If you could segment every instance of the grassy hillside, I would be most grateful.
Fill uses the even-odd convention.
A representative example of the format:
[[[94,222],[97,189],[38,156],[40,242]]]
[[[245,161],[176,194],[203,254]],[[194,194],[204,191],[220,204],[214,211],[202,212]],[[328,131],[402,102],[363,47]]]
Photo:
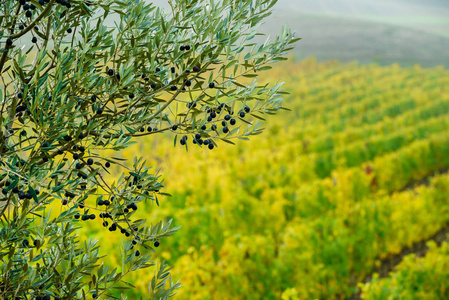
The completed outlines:
[[[293,20],[288,12],[280,12],[272,17],[273,22],[280,23],[288,21],[289,25],[297,30],[299,36],[303,38],[298,44],[294,53],[300,59],[314,55],[321,61],[331,59],[336,59],[344,62],[357,61],[361,63],[376,62],[385,65],[396,63],[406,66],[417,64],[425,66],[435,66],[442,65],[449,66],[449,52],[445,50],[449,48],[449,38],[415,29],[387,23],[355,19],[324,16],[314,16],[302,14],[297,14]]]
[[[414,242],[429,238],[449,221],[449,175],[435,175],[430,185],[404,190],[425,178],[431,177],[439,170],[449,168],[449,96],[449,72],[443,69],[401,68],[397,65],[382,67],[374,65],[323,63],[308,60],[298,64],[284,64],[266,74],[266,80],[288,79],[287,88],[291,93],[285,105],[293,111],[271,116],[265,132],[247,142],[235,139],[236,146],[218,142],[218,150],[211,151],[192,144],[192,136],[188,138],[188,149],[179,145],[173,147],[174,133],[148,138],[145,143],[114,155],[129,158],[138,153],[144,156],[150,165],[161,168],[166,181],[165,191],[174,196],[159,199],[159,207],[154,203],[146,203],[146,211],[150,213],[150,221],[174,218],[174,223],[183,227],[179,233],[162,244],[156,256],[174,266],[174,279],[180,278],[184,285],[178,299],[332,299],[340,295],[349,296],[355,292],[356,285],[375,269],[377,259],[389,257]],[[139,295],[146,295],[150,270],[135,274],[128,280],[138,287]],[[105,233],[101,237],[112,249],[118,249],[121,243],[116,234]],[[98,233],[102,224],[89,223],[84,234]],[[111,261],[120,262],[114,251],[103,249]],[[240,122],[235,125],[243,130],[246,125]],[[136,214],[142,214],[143,202]]]

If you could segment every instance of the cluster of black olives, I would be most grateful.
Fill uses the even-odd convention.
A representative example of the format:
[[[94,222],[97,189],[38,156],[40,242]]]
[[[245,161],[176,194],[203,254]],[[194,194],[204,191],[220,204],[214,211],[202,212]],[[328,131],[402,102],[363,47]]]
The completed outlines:
[[[182,91],[184,91],[187,89],[184,87],[190,87],[192,84],[191,80],[187,79],[186,78],[183,82]],[[157,84],[153,82],[149,84],[152,89],[154,89],[164,87],[165,87],[165,84]],[[183,51],[188,51],[191,49],[190,45],[185,45],[187,46],[182,46],[179,48]],[[177,91],[178,87],[175,82],[175,84],[170,85],[170,91]],[[146,81],[150,81],[150,80],[149,76],[148,78],[144,72],[140,77]],[[156,67],[155,72],[156,77],[161,72],[161,68],[160,67]],[[109,69],[107,72],[109,76],[113,76],[115,71],[113,69]],[[200,67],[196,65],[194,66],[193,67],[193,72],[199,72],[200,68]],[[170,72],[173,74],[177,73],[176,72],[176,68],[172,66],[171,68],[170,66]],[[212,82],[208,84],[210,88],[214,88],[216,84]],[[186,69],[185,72],[187,74],[191,73],[191,69]]]
[[[192,48],[191,47],[190,45],[182,45],[181,47],[180,45],[180,50],[183,51],[188,51]]]
[[[37,9],[36,5],[32,3],[27,3],[32,1],[28,0],[19,0],[20,5],[21,5],[26,17],[31,18],[33,15],[33,11]],[[62,0],[56,0],[55,2],[67,8],[67,9],[71,8],[72,5],[71,5],[70,1]],[[38,0],[39,6],[43,6],[50,2],[50,0]],[[11,47],[13,44],[13,40],[9,37],[6,42],[7,47]],[[19,30],[24,30],[25,28],[25,24],[21,24],[18,26]],[[31,40],[32,43],[37,43],[37,37],[33,36]],[[66,32],[71,33],[72,32],[72,28],[68,28]],[[33,27],[36,31],[40,29],[36,26]]]
[[[71,9],[71,5],[70,1],[62,0],[56,0],[55,2],[61,5],[62,6],[64,6],[69,9],[70,7]],[[49,1],[50,0],[46,0],[44,1],[48,3]]]
[[[34,10],[36,10],[36,6],[33,4],[31,4],[26,3],[31,1],[27,0],[29,1],[24,0],[20,0],[19,2],[22,7],[22,8],[25,12],[26,17],[31,18]],[[39,3],[40,5],[44,5],[46,1],[41,1],[44,3]],[[47,2],[49,2],[48,0]]]
[[[154,132],[158,131],[158,128],[156,127],[152,128],[151,126],[148,126],[146,130],[148,131],[146,132]],[[143,127],[142,127],[138,130],[141,132],[145,132],[145,128]]]
[[[232,117],[233,112],[229,106],[222,102],[218,107],[209,109],[205,112],[208,114],[207,119],[208,122],[212,122],[221,112],[224,108],[228,111],[221,123],[223,133],[227,133],[230,131],[228,125],[228,124],[232,126],[236,124],[236,119]],[[193,140],[193,144],[203,145],[207,145],[210,150],[214,149],[214,143],[209,139],[203,140],[200,133],[196,133]],[[250,112],[250,107],[246,105],[238,114],[239,118],[244,118],[246,114]],[[191,109],[196,107],[197,103],[193,101],[186,104],[187,108]],[[181,145],[186,145],[188,138],[185,134],[181,139],[180,142]],[[217,131],[217,124],[212,124],[209,130]],[[203,131],[207,130],[207,124],[203,124],[200,129]],[[172,128],[173,131],[177,130],[178,125],[173,125]]]
[[[28,187],[28,189],[25,193],[25,191],[20,189],[17,184],[11,189],[10,187],[11,183],[8,179],[5,182],[5,188],[2,189],[2,195],[6,195],[10,192],[14,193],[12,194],[17,194],[19,199],[23,200],[24,199],[29,199],[29,200],[33,198],[33,193],[38,196],[40,192],[38,189],[34,189],[30,187]],[[24,183],[27,184],[27,182]]]

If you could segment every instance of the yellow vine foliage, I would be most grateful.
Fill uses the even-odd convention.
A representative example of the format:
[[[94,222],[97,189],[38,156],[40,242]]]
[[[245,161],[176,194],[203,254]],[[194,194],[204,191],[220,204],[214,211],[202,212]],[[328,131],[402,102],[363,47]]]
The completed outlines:
[[[183,226],[177,234],[159,247],[155,258],[166,261],[173,266],[173,279],[181,279],[183,286],[178,295],[180,299],[291,299],[338,298],[351,295],[359,282],[372,272],[379,259],[391,256],[412,243],[430,237],[449,221],[449,176],[434,174],[449,167],[449,71],[442,68],[424,69],[418,66],[403,69],[397,65],[387,66],[349,64],[343,65],[336,62],[318,63],[314,58],[298,63],[283,64],[262,75],[264,81],[286,80],[287,95],[285,106],[293,110],[269,117],[265,132],[249,141],[234,140],[236,146],[222,143],[213,151],[192,144],[192,136],[188,137],[188,151],[178,144],[173,146],[174,133],[145,138],[142,142],[121,152],[108,155],[130,159],[136,155],[144,156],[148,165],[158,168],[166,181],[164,191],[173,195],[159,199],[160,206],[149,202],[136,213],[152,222],[173,218],[176,226]],[[104,233],[100,238],[111,245],[104,252],[107,261],[121,263],[117,253],[122,241],[116,234]],[[152,269],[133,274],[128,280],[139,288],[130,298],[146,295]],[[86,237],[99,233],[100,221],[96,224],[90,223],[82,234]],[[413,188],[415,183],[435,175],[430,184]],[[112,176],[118,176],[119,167],[111,167]],[[364,290],[379,289],[377,284]],[[236,123],[243,130],[246,124]]]
[[[424,257],[417,257],[413,254],[406,256],[391,275],[390,277],[380,279],[377,274],[370,283],[361,285],[363,294],[362,295],[363,299],[372,300],[379,299],[446,299],[449,294],[449,287],[447,283],[449,279],[449,244],[445,241],[439,248],[435,242],[431,241],[427,245],[430,249]]]

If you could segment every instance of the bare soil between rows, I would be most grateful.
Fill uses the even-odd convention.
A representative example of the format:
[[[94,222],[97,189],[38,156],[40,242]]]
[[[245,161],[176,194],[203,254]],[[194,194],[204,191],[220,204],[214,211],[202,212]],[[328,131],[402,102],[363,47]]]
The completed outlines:
[[[439,247],[443,241],[447,241],[447,236],[449,233],[449,222],[446,225],[430,238],[425,240],[414,243],[411,247],[407,247],[403,248],[401,252],[390,257],[382,260],[380,266],[377,268],[369,275],[363,280],[363,283],[367,283],[371,281],[374,273],[378,273],[380,278],[384,278],[389,276],[390,272],[394,271],[395,267],[403,260],[404,256],[415,253],[416,257],[421,257],[425,256],[428,250],[427,243],[429,241],[434,241]],[[347,299],[356,300],[361,299],[361,293],[360,289],[357,289],[357,292]]]
[[[367,283],[371,281],[373,276],[375,273],[379,274],[379,278],[384,278],[390,276],[390,273],[394,271],[395,267],[403,260],[404,256],[415,253],[416,257],[421,257],[425,256],[428,250],[427,242],[434,241],[439,247],[443,241],[447,241],[447,237],[449,233],[449,221],[437,232],[429,238],[424,240],[413,243],[410,247],[404,247],[400,253],[391,256],[387,258],[381,260],[380,266],[374,269],[362,282]],[[401,191],[406,190],[413,189],[420,185],[428,185],[432,176],[430,176],[421,180],[415,181],[403,188]],[[357,290],[352,296],[346,298],[352,300],[357,300],[361,299],[361,291],[358,287]],[[447,173],[449,169],[445,168],[436,172],[433,176],[440,174]]]

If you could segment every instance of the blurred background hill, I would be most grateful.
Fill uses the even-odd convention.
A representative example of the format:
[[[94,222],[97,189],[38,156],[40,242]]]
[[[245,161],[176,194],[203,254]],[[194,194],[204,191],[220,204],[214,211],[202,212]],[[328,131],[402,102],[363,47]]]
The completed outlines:
[[[274,36],[279,33],[282,25],[287,24],[297,32],[297,36],[303,38],[293,52],[297,59],[302,59],[313,55],[320,61],[336,59],[342,62],[357,61],[361,63],[367,63],[376,62],[383,65],[398,63],[404,66],[419,64],[425,67],[430,67],[440,65],[449,66],[449,1],[437,0],[428,0],[424,1],[414,0],[397,0],[393,1],[381,0],[374,1],[362,0],[279,0],[272,15],[261,28],[261,32]],[[151,1],[156,5],[168,8],[167,0]]]

